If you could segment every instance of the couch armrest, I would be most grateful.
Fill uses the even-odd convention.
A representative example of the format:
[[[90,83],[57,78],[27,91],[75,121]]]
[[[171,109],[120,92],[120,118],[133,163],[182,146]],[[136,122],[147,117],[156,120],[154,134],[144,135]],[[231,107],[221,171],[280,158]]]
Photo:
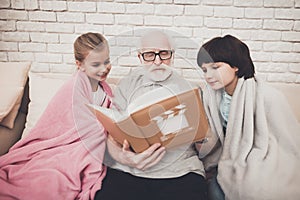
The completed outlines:
[[[0,156],[8,152],[9,148],[15,144],[19,139],[21,139],[22,134],[25,127],[26,118],[28,111],[28,104],[30,100],[29,97],[29,88],[28,79],[24,89],[24,93],[22,99],[21,105],[18,112],[17,116],[15,120],[13,129],[10,129],[6,127],[0,125]]]
[[[16,118],[15,123],[13,129],[10,129],[6,127],[2,126],[0,126],[0,155],[2,155],[8,152],[9,148],[13,145],[20,139],[25,126],[26,116],[26,114],[19,112]]]

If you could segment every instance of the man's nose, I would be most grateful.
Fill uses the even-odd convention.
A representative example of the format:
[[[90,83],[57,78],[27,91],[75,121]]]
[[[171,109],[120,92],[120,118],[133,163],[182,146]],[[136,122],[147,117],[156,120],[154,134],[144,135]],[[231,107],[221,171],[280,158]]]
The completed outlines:
[[[153,61],[155,65],[159,65],[163,62],[162,61],[159,56],[160,55],[156,55],[155,58],[155,60]]]

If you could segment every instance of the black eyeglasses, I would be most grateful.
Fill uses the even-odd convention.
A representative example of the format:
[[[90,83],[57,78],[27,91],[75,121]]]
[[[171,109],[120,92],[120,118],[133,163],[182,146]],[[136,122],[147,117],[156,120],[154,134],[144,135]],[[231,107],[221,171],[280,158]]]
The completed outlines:
[[[144,61],[154,61],[157,55],[158,55],[161,60],[166,60],[171,59],[173,52],[172,50],[162,50],[158,52],[156,53],[157,52],[148,51],[150,52],[145,52],[141,53],[142,57],[143,57]]]

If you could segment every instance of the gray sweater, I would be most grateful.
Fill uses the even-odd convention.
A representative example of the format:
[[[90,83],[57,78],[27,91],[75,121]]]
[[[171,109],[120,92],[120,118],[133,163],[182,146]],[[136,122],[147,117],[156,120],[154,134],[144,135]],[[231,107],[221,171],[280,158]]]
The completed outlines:
[[[111,166],[112,168],[121,170],[129,173],[136,176],[147,178],[172,178],[179,177],[188,173],[193,172],[199,174],[203,176],[205,174],[203,165],[201,161],[198,157],[198,154],[193,144],[188,144],[190,145],[185,145],[171,149],[167,149],[166,153],[160,162],[154,166],[148,169],[143,171],[123,165],[115,161]],[[146,71],[141,67],[140,67],[125,78],[120,81],[114,95],[113,103],[121,109],[125,110],[128,104],[141,95],[156,88],[161,87],[166,87],[174,89],[179,91],[184,90],[192,85],[176,73],[174,71],[167,80],[160,82],[154,82],[147,78],[144,73]]]

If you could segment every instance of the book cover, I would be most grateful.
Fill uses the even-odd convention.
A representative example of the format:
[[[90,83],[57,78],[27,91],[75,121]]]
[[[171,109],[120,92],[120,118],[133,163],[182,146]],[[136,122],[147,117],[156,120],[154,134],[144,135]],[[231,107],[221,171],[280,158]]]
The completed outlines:
[[[194,88],[189,90],[178,93],[165,92],[163,88],[159,88],[139,97],[129,105],[127,111],[121,112],[115,109],[110,109],[90,104],[87,105],[95,114],[97,118],[113,138],[122,145],[125,138],[127,140],[135,152],[141,152],[145,150],[154,143],[160,143],[167,148],[171,148],[185,144],[190,144],[193,142],[205,140],[209,127],[208,123],[198,88]]]

